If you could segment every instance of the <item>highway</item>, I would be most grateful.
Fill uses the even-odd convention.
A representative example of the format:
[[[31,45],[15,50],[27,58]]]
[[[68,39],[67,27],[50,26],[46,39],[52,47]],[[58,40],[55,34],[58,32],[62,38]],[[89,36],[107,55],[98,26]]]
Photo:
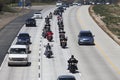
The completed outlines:
[[[23,25],[18,34],[22,32],[26,32],[30,34],[32,43],[30,46],[31,53],[29,55],[29,61],[30,65],[28,66],[8,66],[8,55],[6,55],[2,64],[0,68],[0,80],[57,80],[58,75],[74,75],[76,79],[77,80],[120,80],[120,64],[119,60],[120,54],[119,55],[120,49],[119,45],[112,40],[92,19],[89,14],[88,10],[89,6],[71,6],[63,13],[64,27],[65,27],[66,35],[68,38],[68,43],[67,48],[63,49],[60,47],[59,36],[57,21],[57,16],[54,16],[52,20],[51,21],[51,30],[52,30],[54,34],[53,38],[53,42],[50,42],[51,46],[52,44],[53,58],[47,59],[44,54],[45,49],[45,45],[49,42],[41,36],[43,27],[44,27],[45,23],[44,19],[37,19],[37,27],[27,27]],[[95,36],[95,45],[78,45],[78,34],[80,30],[91,30],[92,32]],[[67,65],[67,61],[73,53],[76,59],[78,59],[78,72],[74,74],[70,73],[67,69],[68,63]],[[51,11],[53,12],[55,8],[53,5],[52,7],[46,8],[42,10],[43,17],[45,18]],[[41,8],[39,7],[34,7],[33,9],[39,10]],[[13,44],[17,43],[16,42],[16,38],[15,38],[12,43]]]

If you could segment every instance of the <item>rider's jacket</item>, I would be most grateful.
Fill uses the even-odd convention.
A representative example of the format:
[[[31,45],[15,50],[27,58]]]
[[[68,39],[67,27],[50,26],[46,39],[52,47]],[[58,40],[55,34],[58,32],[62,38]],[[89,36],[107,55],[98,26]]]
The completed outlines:
[[[69,64],[76,63],[77,65],[78,62],[79,61],[74,58],[70,58],[68,61]]]
[[[46,48],[46,50],[51,50],[51,46],[49,45],[47,45]]]
[[[53,35],[52,31],[48,31],[47,34],[47,36],[52,36]]]

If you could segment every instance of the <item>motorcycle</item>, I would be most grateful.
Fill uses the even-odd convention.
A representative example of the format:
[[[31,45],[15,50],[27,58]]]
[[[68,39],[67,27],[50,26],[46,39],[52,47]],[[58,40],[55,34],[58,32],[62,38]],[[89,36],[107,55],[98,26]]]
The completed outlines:
[[[62,32],[59,32],[59,37],[60,39],[64,39],[65,38],[65,32],[62,31]],[[60,30],[61,31],[61,30]]]
[[[46,49],[45,53],[44,53],[47,58],[51,58],[53,54],[51,50],[52,49]]]
[[[45,18],[45,22],[46,24],[50,24],[50,22],[49,18]]]
[[[49,19],[52,19],[52,13],[49,14]]]
[[[48,35],[47,38],[48,41],[52,41],[53,37],[52,35]]]
[[[63,39],[65,40],[60,40],[60,44],[62,48],[65,48],[67,45],[67,40]]]
[[[46,48],[44,55],[48,58],[51,58],[53,54],[52,50],[51,49],[52,45],[50,46],[51,45],[47,45]]]
[[[72,63],[68,65],[68,69],[71,73],[75,73],[76,71],[77,69],[78,71],[77,65],[74,63]]]
[[[44,30],[42,33],[42,37],[46,38],[46,32]]]

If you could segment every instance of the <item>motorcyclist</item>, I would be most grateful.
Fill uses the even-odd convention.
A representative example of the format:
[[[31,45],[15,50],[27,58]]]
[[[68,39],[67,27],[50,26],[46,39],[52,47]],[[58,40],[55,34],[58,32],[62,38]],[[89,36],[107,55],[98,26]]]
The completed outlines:
[[[53,34],[53,32],[51,31],[47,31],[47,36],[52,36]]]
[[[49,43],[47,43],[46,50],[51,50],[51,47]]]
[[[58,21],[61,20],[62,20],[62,18],[59,14],[57,17]]]
[[[48,23],[49,23],[49,19],[48,15],[45,19],[45,22]]]
[[[49,18],[52,18],[52,12],[49,13]]]
[[[46,23],[45,27],[44,27],[46,31],[50,31],[51,29],[50,30],[50,25],[47,25]]]
[[[50,58],[53,54],[51,49],[51,45],[48,43],[47,42],[45,53],[44,53],[46,57]]]
[[[71,57],[68,61],[69,64],[68,67],[69,70],[70,65],[75,65],[77,71],[77,69],[78,69],[76,64],[78,63],[78,60],[74,58],[74,55],[71,55]]]
[[[65,37],[65,31],[62,30],[58,33],[61,33],[59,35],[60,39],[64,39]]]

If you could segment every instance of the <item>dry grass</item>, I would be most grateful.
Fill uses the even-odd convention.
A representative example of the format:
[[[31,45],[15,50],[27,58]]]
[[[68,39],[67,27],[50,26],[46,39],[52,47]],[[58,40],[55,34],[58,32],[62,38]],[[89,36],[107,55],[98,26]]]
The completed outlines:
[[[18,11],[13,13],[14,12],[4,12],[0,13],[0,29],[4,28],[5,26],[6,25],[11,21],[18,17],[23,15],[29,12],[30,10],[18,8],[16,10]]]
[[[119,44],[120,44],[120,5],[98,5],[94,6],[91,6],[89,9],[90,14],[92,17],[101,28],[114,40]]]

